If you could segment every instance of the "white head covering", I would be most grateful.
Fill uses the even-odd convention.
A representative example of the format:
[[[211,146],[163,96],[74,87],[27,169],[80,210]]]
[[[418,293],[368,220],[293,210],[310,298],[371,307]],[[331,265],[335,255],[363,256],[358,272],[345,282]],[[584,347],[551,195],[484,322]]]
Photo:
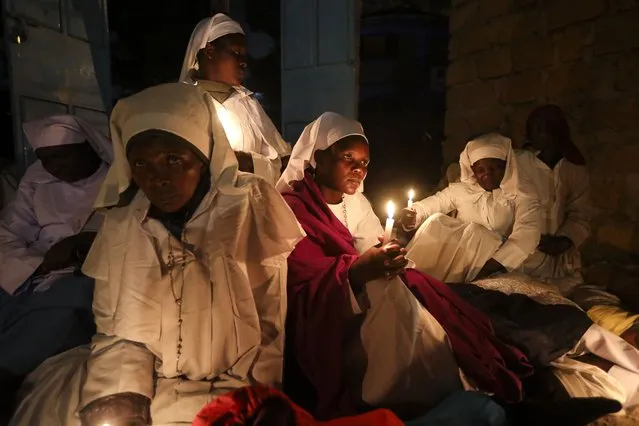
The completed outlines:
[[[130,97],[119,101],[112,112],[110,123],[115,157],[115,161],[109,171],[96,202],[95,207],[108,207],[118,203],[120,194],[129,187],[131,180],[131,172],[126,154],[126,146],[132,137],[147,130],[161,130],[177,135],[192,145],[211,161],[210,166],[213,185],[219,188],[227,183],[234,184],[238,168],[237,161],[215,112],[214,99],[198,86],[170,83],[149,88]]]
[[[495,158],[506,161],[506,167],[503,180],[500,185],[502,191],[502,195],[507,198],[514,198],[518,191],[518,186],[517,165],[512,146],[511,140],[504,136],[496,133],[492,133],[477,138],[467,143],[465,148],[461,154],[459,161],[461,172],[461,182],[478,185],[472,170],[471,166],[480,159],[489,158]]]
[[[58,115],[36,120],[30,121],[23,124],[23,129],[27,139],[33,150],[47,147],[77,144],[88,142],[103,161],[108,164],[113,163],[113,153],[111,141],[87,122],[79,117],[70,115]]]
[[[333,112],[325,112],[318,119],[307,125],[293,148],[288,164],[282,175],[276,185],[276,187],[281,193],[290,189],[290,182],[298,181],[304,179],[304,171],[308,166],[315,167],[316,165],[314,157],[315,152],[327,149],[337,142],[349,136],[357,135],[363,137],[368,142],[361,124],[357,121],[338,114]],[[363,185],[360,185],[359,191],[363,191]]]
[[[197,61],[197,53],[209,43],[217,39],[230,34],[245,34],[240,24],[233,20],[225,14],[219,13],[212,17],[204,19],[198,23],[192,33],[186,52],[180,76],[179,81],[187,81],[191,76],[192,72],[199,69]]]

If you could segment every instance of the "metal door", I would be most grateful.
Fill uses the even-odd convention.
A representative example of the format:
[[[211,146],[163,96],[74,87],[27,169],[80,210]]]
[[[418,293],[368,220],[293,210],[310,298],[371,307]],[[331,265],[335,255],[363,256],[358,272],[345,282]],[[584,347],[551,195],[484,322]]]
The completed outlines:
[[[302,131],[304,126],[326,111],[331,111],[355,118],[357,114],[358,90],[358,59],[360,0],[281,0],[282,49],[282,124],[284,139],[294,143]]]
[[[110,64],[106,0],[3,0],[6,49],[9,65],[16,158],[16,166],[20,173],[33,161],[33,155],[21,132],[23,122],[55,114],[75,114],[89,120],[108,135],[108,114],[111,102]]]

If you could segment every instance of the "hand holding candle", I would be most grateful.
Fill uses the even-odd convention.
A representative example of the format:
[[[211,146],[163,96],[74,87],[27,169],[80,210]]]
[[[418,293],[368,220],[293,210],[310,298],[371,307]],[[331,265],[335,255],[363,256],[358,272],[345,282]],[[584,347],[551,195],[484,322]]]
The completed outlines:
[[[393,217],[395,212],[395,204],[390,200],[387,204],[387,211],[388,217],[386,221],[384,236],[384,240],[383,243],[385,244],[391,241],[393,227],[394,225],[394,221]]]

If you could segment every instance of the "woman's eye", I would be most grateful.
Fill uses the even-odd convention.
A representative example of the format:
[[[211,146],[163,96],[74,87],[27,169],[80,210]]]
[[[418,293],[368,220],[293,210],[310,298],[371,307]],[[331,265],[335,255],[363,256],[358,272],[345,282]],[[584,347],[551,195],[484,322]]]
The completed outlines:
[[[168,157],[168,161],[169,165],[176,166],[174,165],[179,165],[182,163],[182,159],[180,157],[173,155],[169,156]]]
[[[146,164],[147,163],[143,160],[136,160],[134,163],[134,167],[137,168],[141,168],[145,166]]]

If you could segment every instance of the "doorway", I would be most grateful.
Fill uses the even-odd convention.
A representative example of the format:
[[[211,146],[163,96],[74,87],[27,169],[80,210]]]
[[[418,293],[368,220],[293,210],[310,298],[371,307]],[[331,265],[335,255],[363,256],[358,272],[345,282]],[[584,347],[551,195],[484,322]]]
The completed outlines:
[[[376,212],[381,216],[385,215],[385,203],[391,198],[399,207],[406,202],[408,189],[415,189],[416,198],[420,199],[433,193],[442,174],[442,144],[444,137],[445,95],[445,72],[448,58],[448,18],[443,15],[424,12],[418,8],[402,7],[363,15],[361,19],[359,90],[359,118],[371,142],[371,163],[365,189]]]

